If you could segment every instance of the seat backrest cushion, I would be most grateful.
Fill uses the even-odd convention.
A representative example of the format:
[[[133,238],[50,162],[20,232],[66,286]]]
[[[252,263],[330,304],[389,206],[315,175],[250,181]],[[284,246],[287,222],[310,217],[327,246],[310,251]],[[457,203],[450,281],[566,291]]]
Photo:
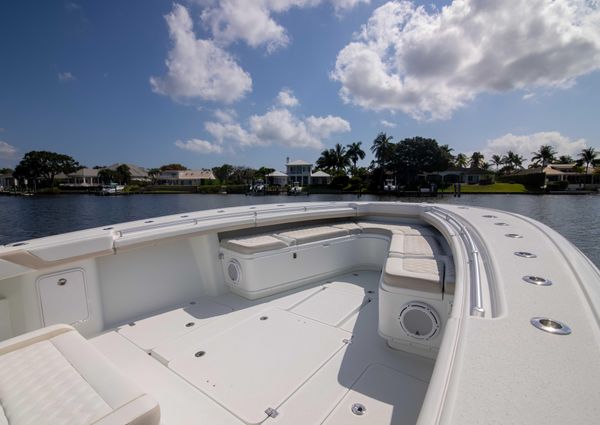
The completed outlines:
[[[88,424],[104,416],[113,410],[48,339],[0,356],[0,402],[10,425],[34,425],[67,423],[72,424]]]

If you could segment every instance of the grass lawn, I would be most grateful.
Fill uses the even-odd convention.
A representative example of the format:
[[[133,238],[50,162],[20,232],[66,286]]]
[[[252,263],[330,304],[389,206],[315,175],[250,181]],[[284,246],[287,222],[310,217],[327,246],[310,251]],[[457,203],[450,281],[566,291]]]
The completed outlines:
[[[461,187],[461,193],[496,193],[500,192],[513,193],[526,193],[528,192],[524,186],[524,185],[516,183],[495,183],[490,185],[484,185],[472,184],[474,185],[462,184]],[[444,193],[453,193],[453,187],[451,186],[445,190]]]

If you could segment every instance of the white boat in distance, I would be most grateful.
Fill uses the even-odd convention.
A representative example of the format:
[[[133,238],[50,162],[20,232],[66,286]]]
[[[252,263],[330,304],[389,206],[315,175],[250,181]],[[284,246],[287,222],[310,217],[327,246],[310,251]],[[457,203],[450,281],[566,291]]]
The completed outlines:
[[[239,207],[166,216],[0,246],[0,340],[0,424],[341,424],[594,424],[600,419],[600,274],[597,268],[565,238],[541,223],[516,214],[467,206],[378,202],[304,203]]]

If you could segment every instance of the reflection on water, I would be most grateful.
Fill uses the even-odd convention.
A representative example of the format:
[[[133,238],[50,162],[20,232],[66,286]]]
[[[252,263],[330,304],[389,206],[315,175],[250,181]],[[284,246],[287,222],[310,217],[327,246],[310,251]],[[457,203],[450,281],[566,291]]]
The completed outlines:
[[[143,195],[108,197],[81,195],[71,195],[40,197],[0,197],[0,244],[133,220],[198,210],[264,203],[353,200],[358,198],[354,195],[317,195],[293,197],[274,196],[249,197],[242,195],[202,195],[177,194],[173,195]],[[365,195],[360,200],[379,200],[454,203],[505,210],[528,216],[547,224],[565,236],[581,249],[596,265],[600,266],[600,200],[598,195],[569,196],[559,195],[463,195],[460,199],[447,196],[435,199],[423,198],[416,199],[381,197]]]

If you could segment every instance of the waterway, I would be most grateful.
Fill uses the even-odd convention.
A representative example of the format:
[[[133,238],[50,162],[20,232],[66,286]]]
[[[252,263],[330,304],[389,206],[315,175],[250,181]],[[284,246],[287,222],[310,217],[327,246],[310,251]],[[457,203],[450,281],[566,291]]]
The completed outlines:
[[[175,194],[171,195],[140,195],[105,197],[85,195],[72,195],[17,197],[0,197],[0,245],[18,241],[105,225],[153,217],[199,210],[265,203],[357,200],[356,195],[317,195],[292,197],[282,196],[206,195],[190,194]],[[552,227],[572,242],[600,268],[600,195],[565,196],[561,195],[486,195],[476,194],[455,198],[451,196],[412,199],[383,197],[364,195],[361,200],[411,201],[461,204],[499,209],[518,213],[535,219]]]

